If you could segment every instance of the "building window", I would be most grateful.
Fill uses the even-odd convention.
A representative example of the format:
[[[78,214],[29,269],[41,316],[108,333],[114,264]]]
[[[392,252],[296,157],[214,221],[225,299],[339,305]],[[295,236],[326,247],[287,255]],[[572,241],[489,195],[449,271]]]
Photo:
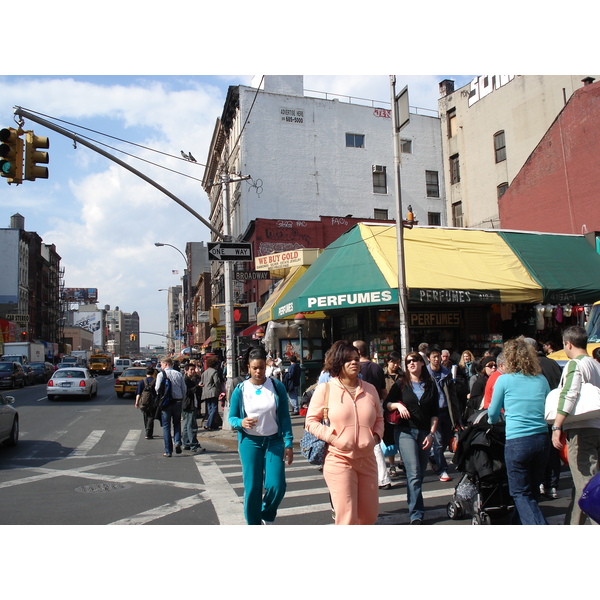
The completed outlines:
[[[388,215],[388,210],[386,209],[374,209],[374,219],[379,220],[389,220]]]
[[[412,152],[412,140],[408,139],[401,139],[401,151],[402,153],[411,154]]]
[[[463,227],[463,219],[462,202],[459,202],[452,205],[452,211],[453,227]]]
[[[456,154],[450,157],[450,178],[451,184],[455,184],[460,182],[459,154]]]
[[[439,180],[437,171],[426,171],[426,185],[427,197],[439,198]]]
[[[373,180],[373,193],[387,194],[387,182],[386,167],[382,165],[374,165],[372,174]]]
[[[365,138],[364,134],[358,134],[346,133],[346,147],[360,148],[364,148],[364,138]]]
[[[457,132],[456,109],[454,108],[447,111],[447,128],[448,126],[447,133],[449,138],[454,137]]]
[[[441,213],[437,212],[428,212],[428,225],[433,226],[440,226],[441,224]]]
[[[508,183],[505,182],[497,186],[497,196],[498,200],[502,197],[508,188]]]
[[[505,132],[501,131],[494,135],[495,162],[498,163],[502,161],[506,160],[506,151]]]

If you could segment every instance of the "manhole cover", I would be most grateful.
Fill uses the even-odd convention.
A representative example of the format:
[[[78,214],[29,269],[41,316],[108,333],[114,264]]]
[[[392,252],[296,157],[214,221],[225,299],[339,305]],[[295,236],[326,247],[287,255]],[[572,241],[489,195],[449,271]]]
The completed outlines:
[[[118,483],[101,483],[97,484],[93,484],[82,486],[75,488],[75,492],[88,493],[98,493],[116,491],[129,488],[129,486],[124,484]]]

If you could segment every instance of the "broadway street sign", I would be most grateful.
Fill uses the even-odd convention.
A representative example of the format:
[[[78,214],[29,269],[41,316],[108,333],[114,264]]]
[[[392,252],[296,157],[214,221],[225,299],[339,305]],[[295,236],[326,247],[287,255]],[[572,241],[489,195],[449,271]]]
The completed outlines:
[[[207,245],[209,257],[210,260],[229,261],[249,261],[253,260],[252,243],[208,242]]]

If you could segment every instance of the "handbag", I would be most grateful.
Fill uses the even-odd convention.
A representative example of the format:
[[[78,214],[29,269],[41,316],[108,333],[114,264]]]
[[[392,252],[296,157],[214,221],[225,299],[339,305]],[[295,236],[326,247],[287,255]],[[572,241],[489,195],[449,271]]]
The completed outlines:
[[[398,424],[401,420],[400,414],[397,408],[392,411],[388,410],[384,410],[384,417],[385,421],[389,424],[394,425]],[[396,383],[393,385],[398,385],[401,393],[403,388],[402,383]],[[402,398],[402,393],[400,396],[400,401]]]
[[[322,466],[324,462],[327,449],[327,443],[324,441],[318,438],[308,431],[305,431],[300,442],[300,447],[301,453],[307,460],[309,464]],[[329,427],[328,410],[329,384],[327,381],[326,386],[325,399],[323,411],[323,416],[321,423]]]
[[[600,389],[592,384],[587,382],[582,384],[579,397],[576,402],[572,413],[567,416],[565,421],[570,423],[589,419],[600,418]],[[549,424],[555,421],[561,388],[555,388],[550,392],[546,398],[545,407],[545,419]]]

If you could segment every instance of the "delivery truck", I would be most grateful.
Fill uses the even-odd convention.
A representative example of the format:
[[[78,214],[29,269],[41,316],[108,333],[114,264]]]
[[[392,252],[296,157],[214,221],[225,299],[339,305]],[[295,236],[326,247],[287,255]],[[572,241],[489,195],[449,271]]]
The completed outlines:
[[[3,349],[2,361],[19,362],[24,365],[28,364],[31,362],[45,362],[45,347],[43,343],[29,342],[6,342]]]

